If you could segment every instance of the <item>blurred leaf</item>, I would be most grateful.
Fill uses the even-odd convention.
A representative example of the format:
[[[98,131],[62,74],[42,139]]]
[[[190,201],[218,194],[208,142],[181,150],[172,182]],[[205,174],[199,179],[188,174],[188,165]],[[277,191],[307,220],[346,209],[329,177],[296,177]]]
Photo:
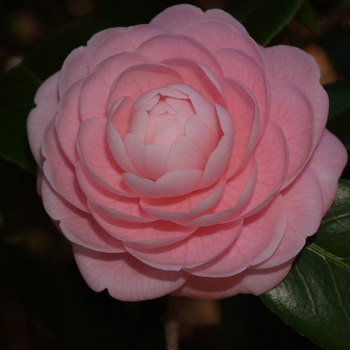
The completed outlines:
[[[34,106],[33,100],[36,91],[42,82],[51,75],[60,69],[65,58],[76,47],[86,44],[87,40],[96,32],[109,26],[105,23],[90,20],[72,24],[57,32],[50,38],[24,59],[20,66],[10,71],[1,78],[0,83],[0,154],[6,159],[19,165],[24,169],[31,172],[35,172],[36,166],[30,151],[26,134],[26,120],[29,112]]]
[[[344,144],[347,149],[350,149],[350,132],[349,134],[350,126],[350,80],[345,80],[324,86],[329,96],[330,102],[329,118],[328,119],[327,128],[339,138]]]
[[[320,32],[320,28],[317,21],[312,8],[310,4],[309,0],[304,0],[302,4],[295,17],[296,22],[297,21],[311,31],[312,33],[317,34]]]
[[[346,78],[350,79],[350,29],[338,29],[319,41],[319,45],[325,50],[334,67]]]
[[[302,4],[304,0],[287,0],[283,1],[277,0],[263,0],[265,1],[246,2],[227,8],[226,11],[233,15],[237,19],[245,26],[251,36],[261,45],[266,46],[272,38],[280,32],[283,28],[295,15]]]
[[[307,244],[297,259],[286,279],[278,286],[261,296],[264,303],[287,323],[292,325],[299,333],[308,337],[321,347],[326,349],[339,350],[350,349],[350,219],[350,181],[341,180],[335,201],[330,210],[322,221],[319,231]]]

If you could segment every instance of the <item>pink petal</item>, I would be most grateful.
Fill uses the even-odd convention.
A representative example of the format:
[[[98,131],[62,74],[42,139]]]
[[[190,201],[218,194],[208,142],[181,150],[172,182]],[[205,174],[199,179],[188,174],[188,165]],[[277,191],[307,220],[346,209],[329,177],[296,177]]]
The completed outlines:
[[[121,97],[127,96],[135,100],[145,92],[157,88],[163,87],[173,83],[182,83],[183,81],[180,75],[172,69],[164,65],[151,62],[133,66],[123,72],[115,82],[110,92],[108,103],[108,110],[115,101]]]
[[[208,75],[210,71],[209,72],[205,71],[205,67],[200,65],[195,61],[190,59],[178,58],[171,58],[161,62],[175,70],[183,77],[184,83],[189,85],[197,90],[213,105],[218,104],[225,105],[221,88],[220,83],[214,75]]]
[[[259,295],[264,293],[279,284],[287,275],[291,267],[292,261],[291,261],[274,268],[257,270],[253,269],[248,269],[237,275],[224,278],[211,278],[191,276],[187,282],[180,288],[171,294],[173,295],[185,297],[205,299],[220,299],[236,295],[236,294],[243,293]]]
[[[126,186],[121,176],[124,172],[115,161],[111,153],[107,142],[106,129],[107,119],[98,117],[85,120],[81,125],[78,132],[77,143],[78,151],[82,159],[85,166],[92,177],[101,185],[110,191],[127,196],[136,197],[135,193]]]
[[[227,103],[227,110],[231,116],[234,126],[235,131],[231,156],[227,171],[227,177],[229,178],[234,175],[237,171],[241,169],[248,160],[255,148],[258,141],[259,131],[260,127],[258,109],[257,103],[253,95],[242,85],[238,82],[231,79],[223,79],[222,85],[225,92]]]
[[[176,5],[168,8],[156,16],[151,22],[151,23],[170,30],[175,33],[179,33],[182,29],[194,22],[210,19],[228,23],[238,30],[241,31],[246,32],[244,26],[226,12],[222,10],[218,9],[212,9],[205,12],[195,6],[187,4],[183,4],[179,5]]]
[[[203,19],[204,15],[203,11],[197,7],[192,5],[186,4],[174,6],[168,8],[162,12],[152,19],[150,23],[167,29],[175,33],[179,33],[183,28],[192,23]]]
[[[185,36],[180,35],[172,36],[174,35],[159,35],[146,41],[137,48],[136,52],[147,57],[150,61],[157,62],[161,62],[169,58],[179,57],[192,59],[209,68],[219,80],[223,77],[222,71],[217,61],[206,47],[197,41]]]
[[[62,150],[69,160],[73,165],[80,159],[79,155],[77,151],[76,144],[77,133],[81,123],[81,119],[79,111],[79,101],[80,93],[83,82],[83,80],[81,80],[75,84],[65,93],[61,99],[59,104],[58,113],[55,120],[55,124],[58,140]]]
[[[115,160],[121,168],[125,171],[135,173],[140,175],[137,169],[136,169],[127,152],[123,141],[119,135],[115,130],[112,125],[108,121],[107,128],[108,143],[111,152]]]
[[[217,146],[218,139],[215,137],[213,132],[209,129],[207,125],[206,125],[197,118],[193,116],[193,117],[188,118],[185,124],[184,132],[186,137],[190,139],[196,146],[200,148],[200,150],[204,155],[206,159],[208,159]]]
[[[120,31],[121,32],[126,30],[126,28],[124,27],[116,27],[112,28],[109,28],[96,33],[89,39],[87,43],[87,47],[92,54],[99,46],[100,44],[110,36]]]
[[[169,198],[154,199],[145,197],[141,199],[140,204],[144,210],[145,210],[153,216],[165,220],[170,220],[172,221],[186,219],[199,215],[214,206],[220,199],[224,191],[225,185],[225,179],[224,177],[211,186],[204,189],[193,192],[188,195]]]
[[[42,196],[45,209],[53,220],[59,221],[59,227],[68,240],[72,242],[93,250],[109,253],[117,253],[124,252],[125,250],[123,243],[110,235],[99,226],[93,218],[91,214],[81,211],[64,200],[52,187],[45,177],[42,186]]]
[[[260,135],[263,131],[268,119],[270,103],[270,93],[269,88],[264,70],[260,68],[256,61],[252,57],[241,51],[233,49],[222,49],[214,53],[216,58],[222,67],[225,77],[230,78],[239,82],[247,89],[249,90],[248,95],[254,94],[253,100],[257,102],[260,121]],[[231,98],[226,92],[226,100],[229,105],[231,103],[231,108],[235,109],[234,104],[231,102]],[[237,107],[236,110],[240,110]]]
[[[222,130],[215,106],[212,105],[206,98],[191,87],[184,85],[183,86],[177,85],[172,85],[173,88],[177,88],[185,93],[187,92],[192,104],[195,111],[200,120],[211,130],[215,138],[218,142],[222,134]]]
[[[63,153],[58,142],[53,119],[48,126],[45,133],[42,146],[43,151],[43,155],[46,159],[43,166],[44,175],[55,190],[74,206],[84,211],[88,211],[86,201],[86,197],[81,190],[77,181],[75,174],[75,169],[74,167]]]
[[[183,268],[189,268],[210,260],[219,254],[232,243],[239,233],[241,229],[242,221],[238,221],[233,223],[211,226],[203,228],[199,228],[189,237],[181,241],[165,247],[160,247],[153,249],[139,247],[135,247],[131,244],[125,243],[126,249],[135,257],[148,265],[165,270],[173,270],[178,271]]]
[[[118,133],[122,137],[129,132],[130,124],[131,123],[132,109],[134,105],[134,100],[128,97],[124,97],[119,99],[114,102],[109,111],[108,119],[112,124],[114,128]]]
[[[252,38],[247,34],[241,31],[237,31],[234,27],[227,23],[214,20],[207,20],[193,23],[182,30],[180,33],[196,40],[202,44],[213,53],[221,49],[228,48],[232,48],[244,52],[253,58],[261,68],[264,68],[264,63],[258,46]]]
[[[315,145],[317,140],[317,132],[314,127],[314,114],[309,101],[305,94],[295,85],[286,81],[270,79],[271,97],[271,102],[270,121],[274,122],[282,128],[288,145],[289,156],[288,169],[283,186],[284,188],[293,181],[303,168],[308,160]]]
[[[222,106],[218,105],[216,107],[218,117],[220,122],[221,128],[224,134],[220,140],[217,147],[210,156],[205,167],[204,171],[203,176],[199,185],[198,188],[203,188],[208,186],[212,184],[220,178],[225,172],[230,160],[232,151],[234,134],[234,126],[231,117],[225,109]]]
[[[247,31],[243,25],[228,13],[227,12],[220,9],[209,9],[211,10],[207,10],[204,14],[204,18],[207,20],[215,20],[229,24],[234,27],[237,31],[240,31],[244,33],[247,33]]]
[[[265,61],[267,72],[269,78],[285,80],[292,82],[301,88],[306,94],[310,100],[316,117],[316,127],[318,134],[318,139],[320,140],[326,124],[328,115],[328,98],[327,94],[323,88],[319,83],[320,73],[319,68],[314,58],[303,51],[295,47],[280,45],[263,49],[262,53]]]
[[[244,219],[244,223],[241,232],[232,244],[220,255],[204,264],[188,270],[192,274],[204,277],[226,277],[238,274],[248,268],[249,266],[257,264],[267,259],[274,253],[282,239],[287,226],[287,210],[281,195],[277,195],[268,206],[256,214],[248,218]]]
[[[126,152],[138,173],[143,177],[155,180],[164,174],[166,165],[166,162],[169,150],[169,147],[159,144],[150,145],[146,145],[138,138],[133,134],[126,134],[123,140],[125,147]]]
[[[289,187],[282,191],[282,195],[287,209],[288,215],[287,228],[283,238],[275,253],[269,259],[257,266],[260,268],[270,268],[284,263],[297,255],[305,244],[306,237],[312,235],[317,231],[321,221],[323,208],[322,205],[322,192],[318,181],[315,175],[308,166],[295,180]]]
[[[52,118],[56,116],[59,98],[58,93],[58,84],[60,75],[59,71],[46,80],[39,88],[36,93],[34,101],[38,107],[33,108],[28,116],[27,125],[27,130],[30,147],[34,157],[41,168],[44,160],[41,153],[41,143],[46,128]]]
[[[93,117],[106,117],[108,113],[107,106],[108,99],[111,87],[116,78],[127,69],[132,66],[145,62],[147,59],[134,53],[126,52],[108,58],[96,67],[85,80],[84,84],[81,91],[80,104],[80,112],[83,120]]]
[[[169,221],[163,221],[159,220],[149,223],[127,222],[108,215],[104,212],[96,205],[90,202],[89,207],[94,218],[101,227],[116,238],[125,242],[129,242],[136,246],[149,248],[162,247],[183,240],[192,234],[196,229],[196,227],[185,227]]]
[[[81,46],[72,51],[67,57],[62,66],[59,84],[59,94],[61,98],[70,87],[80,80],[84,78],[88,75],[88,71],[89,61],[91,57],[89,50],[85,47]]]
[[[282,131],[279,126],[269,121],[262,138],[259,142],[254,152],[254,156],[257,163],[257,174],[258,174],[254,191],[247,205],[237,214],[239,217],[253,214],[260,210],[272,199],[274,195],[280,188],[286,174],[288,162],[288,148]]]
[[[143,24],[126,28],[116,28],[100,38],[93,40],[99,45],[94,44],[95,48],[94,53],[90,62],[90,70],[94,69],[98,64],[112,56],[122,53],[136,51],[137,47],[144,42],[153,37],[168,32],[164,29],[150,24]]]
[[[314,172],[321,186],[323,197],[323,214],[324,216],[329,209],[335,197],[338,185],[338,180],[347,162],[348,155],[344,146],[336,137],[327,130],[325,130],[320,142],[313,155],[310,160],[309,165]]]
[[[165,166],[165,171],[168,172],[174,171],[182,169],[203,169],[207,161],[207,157],[205,155],[202,151],[200,146],[195,143],[189,138],[185,136],[179,136],[171,146],[168,153]]]
[[[245,167],[234,176],[226,182],[226,185],[222,197],[215,206],[211,208],[207,212],[196,218],[180,222],[184,225],[197,226],[206,226],[221,223],[233,215],[247,203],[251,197],[255,187],[257,176],[257,170],[256,163],[253,157],[252,157]]]
[[[135,198],[125,197],[109,191],[100,185],[89,175],[82,162],[80,161],[77,165],[77,177],[80,186],[85,195],[95,204],[101,208],[101,210],[114,217],[123,220],[134,222],[147,222],[153,221],[157,220],[144,211],[139,204],[139,198]]]
[[[138,261],[129,254],[111,254],[101,253],[86,249],[77,245],[73,245],[73,251],[79,269],[86,282],[92,290],[99,292],[107,288],[109,293],[114,298],[125,301],[137,301],[157,298],[165,295],[179,288],[186,280],[186,274],[181,272],[164,271],[152,268]]]
[[[142,178],[132,173],[124,173],[122,177],[126,183],[132,190],[141,195],[153,198],[158,198],[180,196],[191,192],[196,189],[203,173],[203,170],[193,169],[175,170],[167,173],[155,181],[146,178]]]

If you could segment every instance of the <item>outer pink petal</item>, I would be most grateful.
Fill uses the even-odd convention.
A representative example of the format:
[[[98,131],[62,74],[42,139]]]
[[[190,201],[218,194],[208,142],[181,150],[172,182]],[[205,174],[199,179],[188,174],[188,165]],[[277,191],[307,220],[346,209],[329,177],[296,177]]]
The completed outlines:
[[[249,266],[257,264],[267,259],[274,253],[282,239],[287,226],[287,211],[282,196],[277,195],[267,207],[251,217],[245,219],[242,230],[236,239],[222,254],[202,265],[188,270],[192,274],[205,277],[226,277],[238,274],[248,268]]]
[[[305,244],[306,237],[314,234],[317,230],[321,222],[323,209],[322,200],[322,192],[318,181],[313,171],[308,166],[295,180],[292,184],[281,193],[283,197],[288,213],[287,228],[283,238],[275,253],[266,261],[260,264],[258,268],[270,268],[284,263],[297,255]]]
[[[59,71],[46,80],[39,88],[35,96],[34,102],[36,103],[37,107],[33,108],[28,116],[27,125],[28,138],[31,150],[36,161],[41,168],[44,160],[41,153],[41,144],[46,127],[50,121],[57,113],[57,108],[59,99],[58,92],[58,84],[60,75]]]
[[[219,64],[207,48],[197,41],[185,36],[179,35],[174,36],[170,35],[160,35],[150,39],[142,44],[136,51],[138,53],[147,57],[151,61],[156,62],[160,62],[170,58],[178,57],[185,58],[190,58],[207,67],[211,70],[219,80],[223,77],[222,71]]]
[[[239,82],[250,91],[250,93],[254,95],[254,101],[256,101],[258,105],[258,113],[260,121],[260,134],[263,132],[269,115],[270,99],[270,92],[266,77],[265,70],[261,69],[253,58],[244,52],[234,49],[222,49],[214,53],[223,70],[225,77],[233,79]],[[227,104],[230,104],[231,100],[229,96],[226,95]]]
[[[95,48],[94,53],[90,62],[90,70],[94,69],[97,65],[106,59],[114,55],[126,52],[134,52],[140,44],[153,37],[168,32],[165,29],[151,24],[143,24],[126,28],[117,28],[113,31],[108,32],[100,38],[95,38],[94,43]]]
[[[90,203],[89,207],[93,216],[100,226],[104,228],[109,233],[115,237],[125,242],[131,242],[133,246],[148,247],[146,248],[162,247],[183,240],[193,233],[196,229],[196,227],[184,227],[172,222],[159,220],[151,223],[137,223],[120,220],[110,216],[104,212],[97,206],[92,203]]]
[[[73,50],[67,57],[62,66],[59,84],[59,94],[61,98],[68,89],[78,81],[84,78],[88,75],[89,69],[88,69],[91,56],[89,50],[85,47],[81,46]]]
[[[76,169],[77,177],[80,186],[85,195],[96,205],[100,207],[101,210],[114,217],[123,220],[134,222],[146,222],[155,221],[156,219],[144,211],[139,204],[139,198],[135,198],[125,197],[109,191],[96,182],[88,173],[81,160],[77,165]]]
[[[287,170],[288,160],[288,156],[287,145],[282,131],[279,126],[271,122],[269,122],[263,135],[263,137],[259,142],[254,152],[254,156],[257,163],[257,172],[258,174],[253,194],[246,206],[237,214],[239,217],[243,216],[247,216],[255,213],[262,209],[273,197],[280,188],[284,179]]]
[[[196,218],[180,222],[184,225],[206,226],[221,223],[233,215],[245,205],[246,205],[251,197],[255,187],[257,176],[257,170],[256,163],[253,157],[252,157],[245,167],[229,180],[226,183],[223,195],[216,205],[203,214]]]
[[[210,278],[191,276],[187,282],[180,288],[176,291],[172,293],[173,295],[193,298],[208,299],[220,299],[232,296],[241,293],[248,293],[258,295],[262,294],[279,284],[287,275],[291,267],[292,261],[291,261],[274,268],[257,270],[253,269],[248,269],[241,273],[232,277],[220,278]]]
[[[206,21],[196,22],[184,28],[180,33],[198,41],[201,43],[213,53],[221,49],[228,48],[232,48],[246,53],[254,59],[261,68],[264,68],[264,62],[258,46],[254,40],[247,34],[237,30],[227,23],[216,20],[204,20]]]
[[[234,27],[237,31],[240,31],[244,33],[247,33],[247,31],[243,25],[228,13],[220,9],[209,9],[211,10],[207,10],[204,14],[204,18],[207,20],[216,20],[218,21],[227,23]]]
[[[83,82],[83,80],[81,80],[69,88],[59,102],[58,114],[55,120],[55,124],[58,140],[59,143],[64,153],[73,165],[79,160],[79,155],[77,151],[76,142],[77,134],[79,127],[81,123],[81,119],[79,111],[79,101],[80,93]]]
[[[181,58],[172,58],[161,62],[177,71],[182,77],[184,81],[184,83],[189,85],[197,90],[213,105],[218,104],[225,105],[223,94],[220,83],[215,76],[208,76],[208,72],[205,71],[203,65],[202,67],[196,62],[194,60]]]
[[[288,168],[283,187],[288,186],[301,171],[309,159],[317,141],[317,132],[314,127],[314,113],[309,101],[305,94],[295,85],[287,81],[270,79],[271,95],[271,102],[270,121],[274,122],[282,128],[288,145],[289,157]]]
[[[43,155],[46,159],[43,166],[44,175],[56,191],[72,204],[83,211],[88,211],[86,201],[86,197],[80,188],[75,175],[75,168],[69,161],[62,151],[58,142],[53,119],[47,128],[44,136],[42,150],[43,148]]]
[[[338,180],[347,162],[347,158],[348,158],[346,150],[343,144],[332,134],[327,130],[325,130],[324,134],[309,163],[309,165],[316,175],[320,183],[323,195],[323,216],[328,211],[333,201],[336,194],[338,184]]]
[[[152,62],[148,63],[140,64],[129,68],[122,73],[115,82],[110,92],[108,100],[108,110],[115,101],[122,97],[127,96],[135,100],[144,93],[156,88],[160,88],[175,83],[182,83],[183,80],[179,74],[174,70],[162,64]]]
[[[152,215],[161,219],[173,221],[187,219],[199,215],[214,206],[220,199],[224,191],[226,183],[224,177],[218,181],[218,182],[207,188],[193,192],[187,195],[168,198],[155,199],[146,197],[141,199],[140,204],[142,208]]]
[[[78,132],[77,141],[78,151],[90,175],[100,184],[107,189],[118,194],[124,193],[125,196],[136,197],[135,193],[126,186],[121,176],[124,172],[115,161],[108,147],[106,132],[107,119],[98,117],[85,120],[81,125]]]
[[[52,219],[59,222],[59,227],[65,236],[72,242],[97,251],[118,253],[126,251],[125,250],[123,243],[110,235],[99,226],[93,218],[91,214],[83,212],[70,204],[57,193],[50,185],[45,177],[42,183],[42,196],[45,209]]]
[[[129,254],[111,254],[101,253],[86,249],[77,245],[73,245],[73,251],[79,269],[89,287],[97,292],[107,289],[110,295],[114,298],[125,301],[137,301],[157,298],[170,293],[179,288],[187,280],[187,274],[180,272],[164,271],[152,268],[138,261]]]
[[[183,28],[192,23],[203,19],[204,15],[203,11],[199,8],[195,6],[187,4],[183,4],[170,7],[165,10],[152,19],[150,23],[167,29],[175,33],[179,33]]]
[[[126,52],[108,58],[97,66],[89,75],[85,80],[81,91],[80,104],[80,112],[83,120],[92,117],[106,117],[108,113],[107,108],[109,93],[115,79],[123,72],[131,66],[145,62],[147,59],[134,53]]]
[[[115,34],[117,32],[122,32],[126,30],[126,28],[124,27],[116,27],[112,28],[109,28],[96,33],[88,40],[87,45],[89,51],[93,53],[99,46],[100,44],[110,36]]]
[[[205,262],[215,257],[219,254],[231,244],[240,232],[242,226],[243,220],[238,220],[237,222],[226,224],[211,226],[203,228],[199,228],[189,237],[177,243],[164,247],[160,247],[153,249],[137,247],[125,242],[126,249],[134,256],[148,265],[165,270],[174,270],[178,271],[183,268],[189,268]]]
[[[248,160],[255,148],[258,140],[260,127],[258,109],[256,101],[253,95],[242,85],[238,82],[231,79],[223,79],[222,84],[226,96],[227,104],[227,109],[231,116],[235,130],[231,158],[226,172],[228,178],[232,177],[237,171],[241,169]]]
[[[318,134],[318,140],[320,140],[326,124],[328,115],[328,98],[327,94],[323,88],[319,83],[320,73],[319,68],[314,58],[303,51],[295,47],[278,45],[273,47],[263,49],[262,52],[264,58],[268,76],[269,78],[276,79],[287,80],[297,85],[306,93],[310,100],[316,117],[316,127]]]
[[[241,31],[246,32],[245,28],[239,22],[226,12],[222,10],[218,9],[212,9],[205,12],[195,6],[187,4],[183,4],[179,5],[176,5],[168,8],[156,16],[151,22],[151,23],[168,29],[175,33],[179,33],[183,28],[192,23],[198,21],[212,19],[228,23],[237,29]]]

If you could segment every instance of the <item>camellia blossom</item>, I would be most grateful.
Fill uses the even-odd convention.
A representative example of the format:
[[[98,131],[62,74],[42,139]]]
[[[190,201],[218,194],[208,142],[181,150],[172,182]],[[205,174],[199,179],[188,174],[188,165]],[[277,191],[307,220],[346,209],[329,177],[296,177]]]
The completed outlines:
[[[205,12],[191,5],[180,5],[169,8],[154,18],[150,24],[108,29],[95,34],[85,46],[75,49],[66,59],[61,70],[46,80],[39,89],[35,98],[36,106],[29,115],[28,132],[31,149],[39,166],[38,186],[46,210],[72,245],[77,264],[88,285],[95,291],[107,289],[114,298],[134,301],[156,298],[167,294],[208,299],[224,298],[239,293],[260,294],[274,287],[285,278],[295,257],[305,244],[306,237],[316,232],[336,193],[338,180],[347,160],[346,150],[338,139],[325,129],[328,112],[328,96],[319,83],[320,72],[313,58],[299,49],[286,46],[262,48],[250,36],[240,23],[222,10],[214,9]]]

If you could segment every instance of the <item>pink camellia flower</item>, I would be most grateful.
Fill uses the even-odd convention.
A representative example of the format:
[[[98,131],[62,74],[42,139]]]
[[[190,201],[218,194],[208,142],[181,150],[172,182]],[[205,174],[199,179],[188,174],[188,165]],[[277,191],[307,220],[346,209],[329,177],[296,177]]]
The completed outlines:
[[[214,299],[245,293],[261,294],[277,285],[287,274],[295,257],[305,244],[305,238],[317,232],[321,219],[333,201],[337,188],[337,181],[347,160],[346,152],[340,141],[325,129],[328,111],[328,97],[319,83],[319,69],[311,56],[296,48],[285,46],[263,48],[257,45],[240,23],[222,10],[209,10],[205,12],[191,5],[179,5],[165,10],[146,25],[105,30],[94,35],[85,46],[75,49],[66,59],[61,70],[45,81],[35,96],[36,106],[29,115],[28,130],[31,149],[40,168],[38,184],[46,210],[72,244],[76,262],[87,284],[95,291],[107,290],[116,299],[134,301],[155,298],[167,294]]]

